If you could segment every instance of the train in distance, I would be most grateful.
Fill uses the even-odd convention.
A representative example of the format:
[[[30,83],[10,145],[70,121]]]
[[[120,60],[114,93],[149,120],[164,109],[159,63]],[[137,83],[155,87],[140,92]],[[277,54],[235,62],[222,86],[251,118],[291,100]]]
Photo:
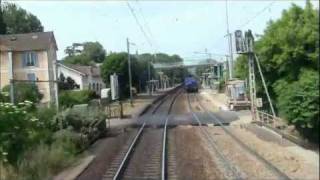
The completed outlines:
[[[198,82],[195,78],[191,76],[187,76],[186,78],[185,76],[184,82],[184,86],[185,90],[189,93],[190,92],[198,92],[199,87]]]

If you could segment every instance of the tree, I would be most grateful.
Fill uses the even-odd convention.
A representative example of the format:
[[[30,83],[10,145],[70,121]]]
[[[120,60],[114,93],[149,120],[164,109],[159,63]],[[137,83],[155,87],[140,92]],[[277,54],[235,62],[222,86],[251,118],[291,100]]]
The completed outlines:
[[[181,66],[182,67],[178,67],[167,69],[163,69],[162,71],[165,75],[169,77],[169,81],[174,84],[174,83],[178,83],[183,81],[183,79],[187,73],[187,69],[185,67]],[[182,63],[183,61],[183,60],[180,56],[176,55],[173,55],[171,56],[167,54],[163,53],[157,53],[156,56],[155,63],[169,64],[172,63]]]
[[[69,64],[91,65],[95,63],[102,63],[105,58],[106,53],[102,45],[98,42],[86,42],[84,43],[74,43],[70,46],[68,46],[65,50],[65,52],[68,56],[63,59],[64,63]],[[76,49],[79,47],[83,47],[83,50]]]
[[[36,32],[43,32],[43,27],[39,19],[34,15],[30,13],[16,5],[11,3],[6,3],[3,8],[3,18],[4,22],[6,25],[6,33],[9,34],[25,33]],[[1,25],[1,21],[0,19],[0,23]]]
[[[319,123],[319,119],[315,118],[314,114],[318,111],[312,107],[319,107],[314,98],[318,98],[319,94],[317,93],[318,89],[311,85],[308,79],[312,79],[314,84],[317,84],[318,78],[315,72],[319,71],[318,61],[319,57],[319,10],[313,9],[312,4],[308,0],[304,9],[298,6],[293,4],[290,9],[283,11],[281,19],[269,22],[263,36],[255,43],[255,50],[260,59],[261,66],[271,97],[275,103],[276,110],[291,123],[295,125],[301,132],[308,136],[305,132],[313,132],[309,134],[318,134],[320,130],[314,126]],[[241,55],[236,62],[236,74],[240,77],[244,78],[247,74],[247,59]],[[258,93],[263,94],[263,89],[261,85],[261,81],[257,81],[257,89]],[[302,104],[301,97],[296,96],[302,93],[306,101]]]
[[[82,53],[90,59],[92,60],[96,63],[101,63],[105,59],[106,53],[102,45],[98,42],[85,42],[83,46],[83,51]]]
[[[68,76],[66,79],[65,77],[62,72],[61,74],[60,72],[59,78],[59,82],[58,84],[59,90],[69,90],[78,89],[80,86],[70,77]]]
[[[101,75],[104,81],[107,85],[110,84],[110,76],[114,73],[118,74],[119,76],[119,82],[120,94],[122,98],[124,97],[128,97],[129,93],[129,88],[128,67],[128,54],[126,53],[114,53],[107,56],[101,67]],[[138,72],[138,63],[136,57],[135,57],[131,55],[131,59],[132,79],[132,84],[134,87],[138,87],[139,83],[138,78],[139,78],[138,74],[142,72]]]
[[[1,0],[0,1],[0,34],[6,34],[6,24],[4,22],[3,14]]]
[[[138,63],[138,72],[140,72],[139,75],[139,90],[145,90],[146,85],[147,86],[148,77],[149,73],[148,75],[149,62],[150,64],[150,79],[152,79],[156,78],[155,70],[152,64],[152,63],[154,60],[154,55],[147,53],[142,54],[138,55],[137,59]]]

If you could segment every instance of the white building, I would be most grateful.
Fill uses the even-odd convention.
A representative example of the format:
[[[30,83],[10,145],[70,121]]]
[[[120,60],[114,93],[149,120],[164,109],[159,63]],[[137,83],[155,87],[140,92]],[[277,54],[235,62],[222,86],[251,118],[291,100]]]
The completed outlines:
[[[80,90],[86,90],[86,89],[95,91],[97,93],[96,94],[100,95],[101,89],[106,88],[105,84],[102,79],[100,73],[100,67],[92,66],[72,65],[68,65],[59,63],[57,64],[58,70],[58,77],[62,76],[60,75],[62,74],[65,78],[69,77],[72,78],[79,87]]]

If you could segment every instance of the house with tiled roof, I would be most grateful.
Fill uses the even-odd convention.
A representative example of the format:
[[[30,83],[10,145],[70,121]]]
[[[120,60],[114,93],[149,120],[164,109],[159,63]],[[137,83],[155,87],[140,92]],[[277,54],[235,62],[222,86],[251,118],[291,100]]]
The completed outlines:
[[[39,32],[35,33],[17,34],[4,35],[0,35],[0,88],[9,85],[10,81],[16,83],[22,82],[29,83],[33,83],[37,85],[40,92],[43,96],[41,102],[44,103],[54,102],[57,95],[56,74],[56,70],[55,65],[57,60],[56,51],[58,50],[55,38],[53,32]]]
[[[97,95],[100,95],[101,89],[105,88],[106,87],[101,77],[100,71],[100,67],[98,66],[85,66],[81,65],[67,64],[57,63],[58,73],[58,77],[64,76],[62,77],[67,78],[69,77],[75,81],[79,90],[90,90],[95,91]]]

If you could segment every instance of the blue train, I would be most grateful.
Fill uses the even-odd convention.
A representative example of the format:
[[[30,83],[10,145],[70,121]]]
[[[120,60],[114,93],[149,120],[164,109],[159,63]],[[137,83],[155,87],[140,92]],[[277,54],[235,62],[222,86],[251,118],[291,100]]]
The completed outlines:
[[[189,76],[185,78],[184,83],[184,87],[187,92],[198,92],[198,83],[196,79],[193,77]]]

